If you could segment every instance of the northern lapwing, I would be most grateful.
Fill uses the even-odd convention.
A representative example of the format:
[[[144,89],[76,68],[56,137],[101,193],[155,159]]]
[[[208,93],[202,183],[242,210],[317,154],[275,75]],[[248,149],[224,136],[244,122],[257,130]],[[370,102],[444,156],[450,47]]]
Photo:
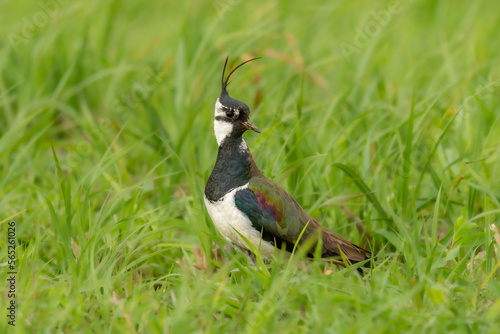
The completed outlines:
[[[310,238],[316,238],[311,242],[315,246],[321,235],[321,256],[336,264],[342,265],[341,252],[348,263],[352,264],[370,259],[371,253],[324,228],[308,215],[298,203],[287,192],[263,175],[254,161],[247,145],[242,136],[247,130],[260,131],[249,119],[250,109],[246,104],[229,96],[227,88],[231,75],[241,66],[258,58],[251,59],[242,63],[232,70],[225,80],[224,79],[228,58],[226,59],[222,73],[221,93],[215,104],[214,131],[218,146],[218,153],[215,165],[206,185],[204,198],[208,213],[222,236],[242,251],[250,254],[250,248],[247,243],[240,235],[244,236],[253,246],[255,250],[260,250],[260,256],[264,259],[270,258],[279,250],[285,250],[285,254],[292,252],[296,243],[302,244]],[[312,258],[317,247],[312,246],[307,255]],[[369,261],[364,265],[369,267]]]

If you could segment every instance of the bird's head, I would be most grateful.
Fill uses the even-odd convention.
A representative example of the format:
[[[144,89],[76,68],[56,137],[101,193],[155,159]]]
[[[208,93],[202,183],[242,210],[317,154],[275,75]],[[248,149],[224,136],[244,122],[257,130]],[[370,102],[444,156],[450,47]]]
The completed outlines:
[[[226,58],[222,74],[221,89],[221,93],[215,104],[215,112],[214,129],[216,138],[219,145],[227,137],[241,137],[246,130],[252,130],[260,134],[260,130],[249,120],[250,108],[244,103],[230,97],[227,91],[230,76],[234,73],[236,69],[249,62],[260,58],[254,58],[244,62],[231,71],[225,80],[224,79],[226,66],[229,58]]]

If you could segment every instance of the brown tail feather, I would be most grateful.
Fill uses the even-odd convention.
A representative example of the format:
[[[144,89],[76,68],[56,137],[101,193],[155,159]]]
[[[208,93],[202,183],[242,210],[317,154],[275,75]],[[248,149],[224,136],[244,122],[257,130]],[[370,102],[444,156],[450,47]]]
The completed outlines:
[[[348,261],[353,264],[364,261],[368,259],[372,258],[372,254],[364,249],[323,228],[322,232],[323,250],[322,257],[326,258],[330,257],[341,256],[341,251]],[[365,267],[371,267],[369,262],[365,264]]]

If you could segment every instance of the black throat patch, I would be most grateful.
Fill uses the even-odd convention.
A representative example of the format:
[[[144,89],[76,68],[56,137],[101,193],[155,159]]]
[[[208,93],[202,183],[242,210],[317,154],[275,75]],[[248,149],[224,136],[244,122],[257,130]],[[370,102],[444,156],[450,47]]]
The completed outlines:
[[[208,200],[213,201],[217,201],[233,189],[248,183],[251,177],[252,163],[252,158],[249,150],[244,143],[241,136],[235,137],[229,136],[224,139],[219,147],[216,163],[205,187],[205,195]]]

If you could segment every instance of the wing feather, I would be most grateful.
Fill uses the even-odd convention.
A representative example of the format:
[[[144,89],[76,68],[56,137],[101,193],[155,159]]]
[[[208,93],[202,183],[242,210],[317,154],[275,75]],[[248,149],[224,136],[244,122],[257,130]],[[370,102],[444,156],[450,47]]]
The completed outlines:
[[[256,229],[263,232],[264,237],[271,240],[280,240],[287,243],[287,249],[292,248],[306,225],[307,227],[300,242],[302,242],[321,231],[322,241],[323,246],[322,253],[322,257],[329,257],[338,256],[342,252],[350,262],[356,262],[362,261],[370,258],[371,254],[367,251],[322,227],[310,217],[294,199],[286,192],[271,181],[263,177],[254,177],[250,181],[247,189],[242,189],[235,194],[235,203],[238,208],[246,214]],[[310,254],[312,256],[313,248]]]

